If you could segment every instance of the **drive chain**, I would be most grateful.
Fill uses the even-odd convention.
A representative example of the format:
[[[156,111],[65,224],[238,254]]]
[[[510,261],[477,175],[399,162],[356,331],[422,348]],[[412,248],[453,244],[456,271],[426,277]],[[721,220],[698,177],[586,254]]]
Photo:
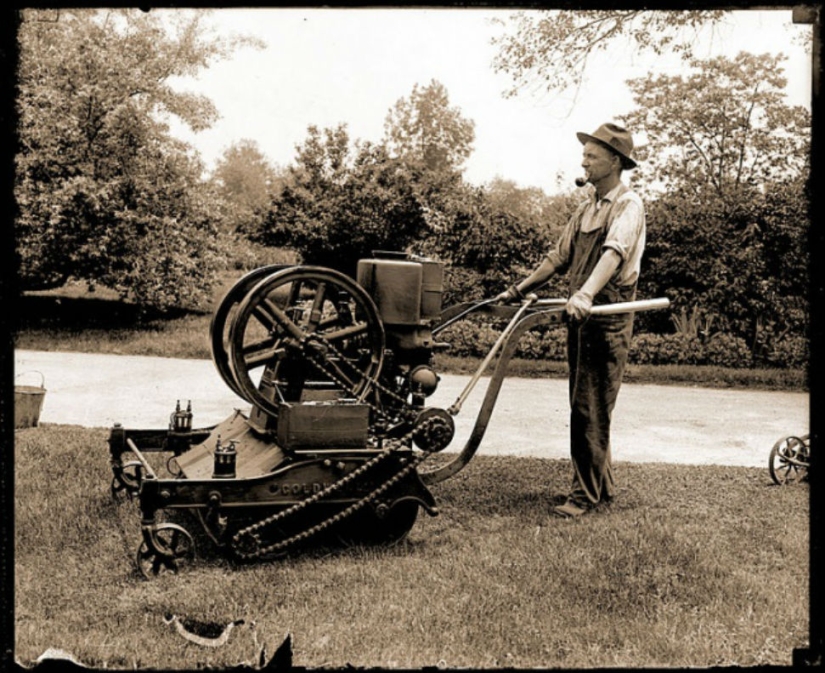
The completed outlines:
[[[360,509],[376,500],[406,476],[430,455],[431,451],[424,450],[420,455],[414,456],[398,472],[372,491],[336,514],[301,532],[266,546],[262,546],[260,531],[300,512],[351,483],[388,457],[400,447],[404,447],[411,442],[414,434],[419,431],[424,431],[436,419],[427,419],[404,436],[392,442],[378,454],[345,476],[309,497],[283,510],[239,530],[232,538],[232,547],[237,556],[244,560],[256,559],[281,552],[293,545],[303,541],[342,521]],[[319,360],[320,353],[314,349],[308,349],[306,339],[301,345],[311,364],[328,376],[343,389],[355,397],[354,386],[345,381],[339,367],[325,359]],[[361,371],[346,359],[332,344],[318,335],[313,335],[313,339],[321,340],[325,347],[338,356],[340,362],[344,362],[358,374],[363,375]],[[382,392],[394,398],[404,407],[409,407],[406,400],[373,378],[369,382]],[[386,413],[373,402],[364,401],[379,417],[387,418]]]

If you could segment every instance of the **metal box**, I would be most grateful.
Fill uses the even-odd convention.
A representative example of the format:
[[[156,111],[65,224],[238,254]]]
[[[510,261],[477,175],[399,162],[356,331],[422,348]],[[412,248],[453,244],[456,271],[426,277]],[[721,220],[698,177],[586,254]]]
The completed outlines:
[[[341,448],[365,448],[367,443],[369,415],[369,406],[360,402],[327,402],[281,403],[278,409],[277,441],[280,447],[287,450]]]
[[[421,264],[415,262],[385,259],[368,259],[359,261],[357,269],[357,281],[371,296],[377,307],[383,323],[387,325],[418,325],[421,319],[421,302],[423,270]]]
[[[376,258],[359,260],[357,271],[357,281],[368,293],[376,304],[383,323],[388,326],[419,326],[440,317],[443,286],[443,263],[425,259]]]
[[[440,318],[441,313],[443,289],[443,263],[430,260],[422,260],[422,283],[421,306],[421,316],[422,320],[431,320]]]

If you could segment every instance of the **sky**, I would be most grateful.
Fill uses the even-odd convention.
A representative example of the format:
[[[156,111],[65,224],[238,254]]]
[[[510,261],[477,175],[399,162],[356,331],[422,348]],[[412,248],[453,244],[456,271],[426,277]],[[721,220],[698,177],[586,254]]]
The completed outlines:
[[[508,19],[511,9],[427,8],[309,9],[216,9],[208,18],[216,33],[256,36],[266,43],[266,49],[241,48],[229,59],[210,66],[195,79],[176,80],[175,87],[209,96],[221,116],[211,129],[196,134],[181,126],[173,125],[173,133],[196,147],[210,169],[228,147],[241,140],[253,140],[272,165],[284,167],[294,161],[296,145],[304,143],[309,125],[328,129],[345,123],[351,140],[381,141],[386,114],[399,99],[409,97],[415,85],[425,86],[435,79],[446,87],[451,105],[475,123],[474,151],[465,165],[464,179],[479,186],[499,176],[523,187],[539,187],[549,194],[567,190],[580,172],[581,147],[574,133],[589,132],[633,109],[634,104],[625,80],[652,72],[678,74],[684,67],[676,56],[655,58],[636,55],[627,45],[617,44],[605,55],[591,59],[583,86],[575,99],[523,93],[513,98],[503,96],[513,81],[491,68],[497,48],[490,41],[503,30],[492,19]],[[787,55],[788,103],[810,107],[811,59],[800,38],[811,34],[811,26],[792,24],[791,9],[733,11],[722,26],[705,33],[695,55],[705,58],[721,54],[732,57],[740,51],[782,53]]]

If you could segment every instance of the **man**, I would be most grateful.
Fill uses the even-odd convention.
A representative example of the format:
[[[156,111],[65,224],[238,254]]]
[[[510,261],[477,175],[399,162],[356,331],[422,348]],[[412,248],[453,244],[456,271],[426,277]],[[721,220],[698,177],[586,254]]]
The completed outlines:
[[[587,181],[595,188],[570,219],[557,244],[528,277],[498,296],[499,301],[522,299],[525,293],[541,284],[555,273],[569,272],[569,298],[566,305],[568,320],[567,344],[569,372],[571,462],[573,466],[572,486],[565,504],[554,507],[555,514],[566,517],[578,517],[610,502],[616,493],[611,463],[610,430],[611,416],[620,387],[631,339],[633,314],[591,315],[593,305],[634,300],[645,241],[645,215],[642,200],[621,181],[622,171],[635,168],[632,136],[626,129],[608,122],[591,134],[576,133],[584,148],[582,164]]]

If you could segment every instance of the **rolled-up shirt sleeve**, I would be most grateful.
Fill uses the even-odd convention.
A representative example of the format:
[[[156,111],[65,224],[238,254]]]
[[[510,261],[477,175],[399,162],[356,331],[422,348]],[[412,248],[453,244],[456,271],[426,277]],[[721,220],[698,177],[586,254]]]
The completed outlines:
[[[638,278],[641,254],[645,244],[645,220],[644,207],[638,196],[633,193],[629,193],[617,201],[613,209],[612,217],[603,248],[617,251],[622,261],[619,273],[622,284],[629,284]]]

